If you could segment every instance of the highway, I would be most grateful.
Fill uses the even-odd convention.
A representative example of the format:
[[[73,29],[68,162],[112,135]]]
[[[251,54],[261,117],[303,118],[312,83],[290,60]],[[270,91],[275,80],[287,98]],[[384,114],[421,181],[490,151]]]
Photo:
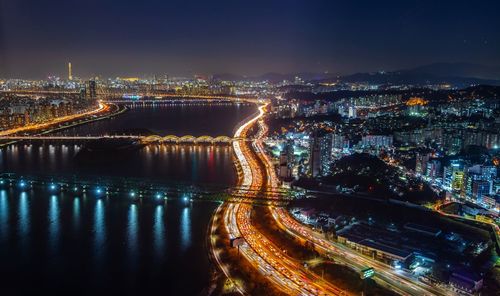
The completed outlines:
[[[223,215],[224,224],[230,236],[234,238],[243,237],[246,243],[240,249],[241,254],[260,272],[281,290],[290,295],[349,295],[345,292],[302,267],[301,263],[286,255],[283,251],[255,229],[251,222],[251,205],[238,203],[227,205]],[[257,157],[252,149],[252,145],[246,141],[240,140],[233,143],[234,150],[241,173],[239,177],[239,186],[245,188],[264,189],[268,179],[264,180],[265,174],[260,168]],[[258,115],[240,127],[235,134],[235,138],[245,139],[249,130],[264,114],[266,106],[260,106]],[[257,137],[263,136],[261,130]],[[249,195],[255,195],[258,193],[245,193]]]

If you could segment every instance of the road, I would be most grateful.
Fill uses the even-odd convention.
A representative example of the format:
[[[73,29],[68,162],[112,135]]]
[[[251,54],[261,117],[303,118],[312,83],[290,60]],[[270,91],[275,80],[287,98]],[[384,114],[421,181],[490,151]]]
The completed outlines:
[[[240,252],[256,270],[262,273],[277,287],[289,295],[347,295],[349,294],[305,269],[300,262],[288,256],[277,246],[256,230],[251,221],[251,214],[252,206],[247,204],[228,204],[223,214],[224,225],[232,238],[243,237],[246,243],[240,247]],[[259,164],[259,160],[252,148],[252,143],[244,140],[239,140],[232,143],[240,171],[239,178],[239,187],[255,189],[255,192],[240,192],[237,194],[257,195],[258,189],[264,189],[269,179]],[[235,138],[246,139],[249,131],[264,114],[266,106],[260,106],[258,115],[240,127],[235,134]],[[260,130],[256,142],[262,142],[261,137],[264,133]]]
[[[72,121],[83,118],[89,116],[99,114],[99,113],[108,111],[110,107],[106,104],[102,102],[99,102],[97,108],[92,109],[81,113],[59,117],[49,121],[42,123],[28,125],[11,129],[0,131],[0,137],[7,136],[22,132],[28,132],[40,130],[48,127],[66,122]]]

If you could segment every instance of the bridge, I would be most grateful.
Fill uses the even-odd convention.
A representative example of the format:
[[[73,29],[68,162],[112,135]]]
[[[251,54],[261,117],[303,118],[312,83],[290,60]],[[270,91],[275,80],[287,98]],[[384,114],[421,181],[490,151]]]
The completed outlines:
[[[238,139],[225,136],[216,136],[214,137],[206,135],[201,136],[185,135],[184,136],[168,135],[164,136],[156,135],[145,136],[141,135],[99,135],[77,136],[72,136],[40,135],[28,135],[22,136],[4,136],[0,137],[0,140],[17,141],[25,140],[32,141],[81,141],[90,140],[113,139],[122,139],[139,140],[142,144],[165,143],[171,143],[180,144],[184,143],[189,144],[229,144]]]
[[[174,135],[161,136],[153,135],[154,136],[149,136],[141,138],[141,142],[146,144],[151,143],[192,143],[196,144],[201,143],[208,143],[213,144],[218,143],[225,144],[229,144],[238,139],[236,139],[226,136],[219,136],[215,137],[207,136],[202,136],[196,137],[191,135],[187,135],[179,137]]]
[[[142,90],[120,89],[115,89],[102,87],[98,87],[96,91],[97,99],[101,99],[105,101],[116,102],[124,102],[128,103],[135,102],[141,102],[141,99],[134,99],[122,100],[125,95],[150,98],[156,98],[143,100],[149,102],[158,102],[175,99],[190,100],[197,100],[216,101],[220,100],[237,102],[260,103],[259,99],[251,97],[247,97],[228,95],[222,95],[218,94],[210,95],[185,94],[173,93],[169,91],[157,90]],[[24,95],[29,96],[41,96],[64,95],[80,95],[80,89],[10,89],[8,90],[0,90],[0,94]]]
[[[161,182],[135,178],[102,177],[82,176],[52,176],[48,175],[36,176],[24,176],[12,173],[1,173],[0,178],[0,190],[14,190],[20,192],[35,190],[41,190],[56,194],[74,195],[100,199],[113,199],[132,202],[164,202],[168,200],[179,200],[186,203],[202,201],[215,202],[224,202],[247,203],[257,205],[285,206],[294,198],[285,190],[262,191],[256,192],[254,188],[235,187],[216,184],[192,184],[177,182]]]

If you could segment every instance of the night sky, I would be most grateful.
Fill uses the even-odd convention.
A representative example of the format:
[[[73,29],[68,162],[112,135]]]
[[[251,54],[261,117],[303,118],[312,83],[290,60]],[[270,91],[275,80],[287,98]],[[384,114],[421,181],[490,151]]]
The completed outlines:
[[[93,75],[113,76],[159,74],[182,75],[218,73],[226,72],[249,75],[261,74],[267,72],[312,72],[351,73],[359,71],[392,70],[437,62],[466,62],[500,66],[500,1],[400,0],[396,1],[272,0],[214,0],[210,1],[126,0],[0,0],[0,77],[43,78],[49,75],[66,75],[66,62],[72,61],[75,76],[86,77]]]

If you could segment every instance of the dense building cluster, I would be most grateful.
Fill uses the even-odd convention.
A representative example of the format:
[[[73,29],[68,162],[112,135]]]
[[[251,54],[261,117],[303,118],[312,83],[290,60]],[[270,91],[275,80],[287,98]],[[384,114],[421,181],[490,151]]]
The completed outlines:
[[[288,180],[310,177],[314,178],[330,175],[332,163],[341,157],[355,153],[367,153],[381,157],[391,163],[408,169],[438,191],[448,192],[448,195],[467,200],[498,213],[499,209],[499,202],[500,183],[494,162],[498,162],[500,142],[500,103],[495,92],[484,92],[479,88],[468,91],[440,91],[402,90],[396,93],[390,92],[363,92],[357,96],[351,91],[346,98],[333,93],[331,99],[323,94],[321,99],[308,99],[298,94],[299,99],[285,98],[274,100],[272,108],[274,118],[270,123],[274,132],[268,143],[277,155],[281,153],[279,164],[282,178]],[[311,93],[311,97],[318,97]]]
[[[41,123],[48,122],[53,119],[64,116],[80,113],[94,106],[96,102],[94,101],[78,98],[65,97],[59,98],[47,98],[49,97],[36,98],[13,96],[7,97],[0,97],[0,130],[4,130],[24,126]]]

